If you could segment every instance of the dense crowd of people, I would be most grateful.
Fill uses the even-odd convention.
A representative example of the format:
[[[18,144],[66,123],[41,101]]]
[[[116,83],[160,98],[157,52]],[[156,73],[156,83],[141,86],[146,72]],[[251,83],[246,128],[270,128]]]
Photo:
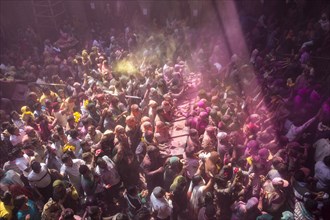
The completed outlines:
[[[185,219],[194,220],[229,219],[233,220],[272,219],[294,220],[329,219],[330,167],[330,75],[320,76],[312,61],[312,56],[329,52],[330,21],[327,13],[321,13],[319,17],[296,21],[296,8],[287,6],[287,19],[263,15],[255,19],[252,27],[244,31],[246,41],[252,55],[248,60],[233,54],[228,65],[220,59],[223,42],[212,22],[199,28],[190,26],[183,21],[168,21],[164,27],[153,24],[107,30],[95,27],[93,39],[85,44],[78,44],[79,36],[75,36],[74,28],[67,22],[61,30],[59,40],[53,43],[45,39],[42,53],[37,52],[37,35],[31,27],[27,28],[17,49],[1,55],[1,79],[8,81],[13,79],[28,82],[28,89],[24,106],[13,106],[11,100],[1,97],[0,123],[1,127],[0,154],[0,219],[62,220],[73,219]],[[183,155],[171,155],[169,150],[172,146],[171,130],[174,122],[179,117],[186,117],[187,142],[177,147],[185,149]],[[180,108],[183,99],[196,91],[192,106]],[[188,79],[201,76],[200,86],[195,87]]]

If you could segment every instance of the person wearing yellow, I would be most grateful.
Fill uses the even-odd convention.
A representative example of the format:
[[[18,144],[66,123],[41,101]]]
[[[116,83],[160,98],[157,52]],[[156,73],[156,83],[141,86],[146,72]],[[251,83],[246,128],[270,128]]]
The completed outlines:
[[[12,218],[12,212],[14,207],[12,203],[12,196],[10,192],[8,191],[6,191],[0,198],[0,219],[9,220],[13,219]]]
[[[50,100],[52,102],[56,102],[58,97],[58,94],[52,91],[47,87],[44,87],[43,90],[43,94],[40,98],[40,102],[44,107],[45,105],[46,100]]]
[[[73,96],[69,96],[71,97],[66,98],[61,105],[61,109],[66,109],[66,112],[70,115],[74,113],[75,101],[76,98]]]

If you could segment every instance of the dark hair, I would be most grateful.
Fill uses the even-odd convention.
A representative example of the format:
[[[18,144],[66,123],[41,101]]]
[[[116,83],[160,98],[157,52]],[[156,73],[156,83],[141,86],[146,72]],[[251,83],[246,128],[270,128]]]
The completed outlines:
[[[152,153],[160,151],[159,150],[156,146],[152,145],[149,145],[148,147],[147,145],[147,154],[150,156]]]
[[[43,93],[48,92],[50,92],[50,89],[47,87],[43,87],[42,90]]]
[[[77,138],[79,135],[78,131],[75,129],[71,129],[73,130],[69,130],[71,131],[69,132],[71,137],[73,138]]]
[[[37,109],[40,105],[41,107],[41,103],[39,102],[33,104],[33,109]]]
[[[205,215],[206,215],[208,219],[214,219],[215,213],[216,215],[216,210],[213,204],[208,204],[206,207],[205,211]]]
[[[88,166],[86,165],[81,165],[79,168],[79,173],[83,175],[87,173],[89,170]]]
[[[205,206],[209,204],[212,204],[213,202],[213,194],[211,192],[207,192],[204,197],[203,200]]]
[[[102,157],[97,157],[96,164],[99,165],[105,162]]]
[[[7,128],[7,130],[12,136],[14,133],[16,128],[17,127],[13,125],[9,125]]]
[[[288,168],[286,164],[282,163],[279,163],[276,167],[275,165],[275,169],[281,174],[285,174],[287,170],[287,168]]]
[[[33,171],[37,170],[35,169],[40,167],[40,163],[37,161],[33,161],[31,164],[31,168]]]
[[[10,114],[11,119],[16,112],[17,114],[17,111],[12,111]]]
[[[71,208],[67,208],[63,210],[61,214],[61,218],[64,220],[72,220],[76,219],[74,217],[74,212]]]
[[[71,156],[67,153],[64,153],[66,154],[63,154],[61,159],[63,163],[66,163],[70,158],[71,160]]]
[[[0,196],[0,200],[3,201],[4,204],[9,204],[12,198],[12,195],[10,191],[6,191]]]
[[[328,167],[330,167],[330,155],[329,155],[325,157],[324,158],[323,160],[324,164]]]
[[[7,121],[3,122],[2,122],[1,126],[2,130],[5,130],[10,126],[12,125]]]
[[[75,119],[73,115],[69,115],[67,118],[67,121],[74,121]]]
[[[81,121],[84,126],[88,124],[89,123],[89,119],[87,118],[82,119]]]
[[[18,210],[23,206],[27,199],[26,199],[25,195],[19,195],[15,197],[13,202],[16,209],[17,210]]]
[[[145,139],[149,142],[150,141],[151,142],[154,136],[154,133],[153,132],[148,130],[149,131],[146,131],[144,135]]]
[[[21,152],[21,148],[16,145],[12,150],[11,152],[12,156],[16,158],[17,157],[18,157]]]
[[[272,165],[276,168],[276,166],[282,163],[281,157],[275,157],[277,156],[273,157],[272,161]]]
[[[86,210],[86,214],[89,218],[90,217],[92,218],[90,219],[97,220],[95,217],[99,214],[100,210],[101,209],[97,206],[87,206]]]
[[[55,128],[58,134],[60,131],[64,131],[63,127],[59,125],[58,124]]]
[[[301,170],[297,170],[294,174],[294,179],[299,182],[304,182],[305,178],[306,178],[305,173]]]
[[[202,177],[199,175],[194,175],[192,179],[192,183],[194,187],[195,186],[201,181],[202,181]]]

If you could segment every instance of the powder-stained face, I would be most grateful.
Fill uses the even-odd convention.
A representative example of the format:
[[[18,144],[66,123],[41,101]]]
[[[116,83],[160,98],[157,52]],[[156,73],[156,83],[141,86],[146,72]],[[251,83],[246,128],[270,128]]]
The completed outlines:
[[[71,158],[68,158],[68,159],[65,163],[66,166],[71,167],[73,166],[73,162]]]
[[[190,133],[190,138],[193,140],[198,140],[199,138],[198,132],[192,132],[194,133]]]
[[[116,135],[119,140],[123,140],[127,139],[126,133],[124,128],[122,127],[115,129]]]
[[[94,136],[96,134],[95,129],[95,127],[94,126],[90,126],[89,128],[88,126],[88,134],[92,136]]]
[[[105,169],[107,166],[106,162],[102,159],[103,160],[98,161],[98,164],[100,168]]]
[[[136,121],[134,117],[130,117],[132,118],[128,118],[126,121],[126,125],[129,127],[134,127],[136,125]]]
[[[36,131],[33,129],[28,132],[27,133],[28,136],[34,138],[32,137],[36,137]]]

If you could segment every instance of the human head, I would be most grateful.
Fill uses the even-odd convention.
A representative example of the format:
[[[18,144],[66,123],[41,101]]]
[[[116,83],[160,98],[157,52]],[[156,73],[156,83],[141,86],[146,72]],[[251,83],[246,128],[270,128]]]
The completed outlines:
[[[167,127],[164,122],[160,121],[157,121],[155,127],[155,132],[160,132],[164,131]]]
[[[137,123],[136,124],[136,120],[134,116],[130,115],[126,117],[126,121],[125,122],[128,127],[135,127]]]
[[[33,138],[37,136],[36,132],[34,128],[30,126],[26,126],[24,130],[27,135],[31,138]]]
[[[288,181],[280,177],[275,177],[272,181],[272,185],[275,187],[285,188],[288,187],[289,184]]]
[[[156,198],[162,198],[165,194],[166,192],[162,187],[158,186],[154,188],[152,193],[153,193]]]
[[[74,213],[74,212],[71,208],[68,208],[64,209],[61,213],[61,215],[60,220],[75,220]]]
[[[9,134],[14,135],[19,135],[19,130],[16,126],[12,125],[11,125],[7,127],[7,132],[8,130]]]
[[[88,128],[88,134],[92,137],[94,137],[96,133],[95,126],[94,125],[90,125]]]
[[[170,111],[171,107],[170,103],[167,101],[163,101],[161,104],[162,107],[165,112],[166,112]]]
[[[85,217],[90,217],[90,219],[97,220],[101,220],[102,218],[102,212],[101,208],[100,208],[97,206],[87,206],[86,210],[86,214],[87,216]]]
[[[28,198],[24,195],[19,195],[15,197],[13,202],[16,209],[20,210],[24,204],[28,201]]]
[[[34,161],[31,162],[31,169],[36,173],[40,173],[41,169],[41,166],[39,162],[34,160]]]
[[[294,176],[293,176],[296,181],[301,182],[305,182],[306,175],[305,174],[302,170],[297,170],[294,174]]]
[[[91,171],[87,165],[81,165],[79,168],[79,172],[82,176],[86,178],[90,176],[89,175],[91,174]]]
[[[127,138],[126,134],[125,129],[123,126],[119,125],[118,124],[115,128],[115,134],[118,139],[122,140]]]
[[[73,164],[72,158],[71,158],[70,154],[66,153],[64,154],[63,154],[61,159],[63,163],[67,166],[71,167]]]
[[[12,111],[10,114],[11,118],[14,120],[18,120],[20,117],[17,111]]]
[[[329,155],[325,157],[324,157],[323,161],[326,166],[330,168],[330,155]]]
[[[107,168],[107,164],[103,159],[102,157],[98,157],[96,163],[99,167],[103,169]]]
[[[153,127],[151,123],[148,121],[146,121],[142,123],[141,126],[141,131],[144,132],[149,131],[153,131]]]
[[[156,146],[150,145],[148,146],[147,147],[147,153],[150,158],[155,159],[159,156],[159,150]]]
[[[50,95],[50,89],[47,87],[43,87],[42,90],[42,92],[46,95]]]
[[[138,105],[137,104],[133,104],[132,106],[131,104],[131,111],[134,116],[135,116],[139,113],[139,109],[140,110]]]
[[[12,203],[12,195],[10,191],[6,191],[1,195],[0,196],[0,200],[6,205],[11,205]]]
[[[195,187],[197,185],[203,180],[201,176],[199,175],[194,175],[192,179],[192,183]]]
[[[200,139],[199,138],[198,131],[195,129],[190,129],[189,131],[189,135],[191,139],[196,140]]]

